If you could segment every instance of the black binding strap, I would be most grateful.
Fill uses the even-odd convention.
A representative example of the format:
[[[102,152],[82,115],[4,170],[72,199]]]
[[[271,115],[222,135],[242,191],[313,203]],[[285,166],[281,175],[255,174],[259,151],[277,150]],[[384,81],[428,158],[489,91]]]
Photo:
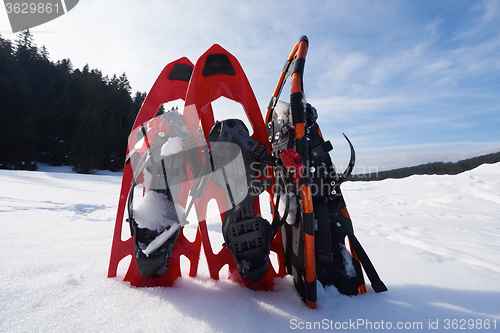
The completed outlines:
[[[310,148],[310,153],[311,157],[316,158],[318,158],[326,154],[333,149],[333,147],[330,141],[325,141],[319,145],[311,149]]]
[[[387,288],[378,275],[373,265],[368,256],[361,245],[358,240],[352,232],[347,234],[349,241],[358,257],[371,283],[371,285],[376,293],[387,291]]]

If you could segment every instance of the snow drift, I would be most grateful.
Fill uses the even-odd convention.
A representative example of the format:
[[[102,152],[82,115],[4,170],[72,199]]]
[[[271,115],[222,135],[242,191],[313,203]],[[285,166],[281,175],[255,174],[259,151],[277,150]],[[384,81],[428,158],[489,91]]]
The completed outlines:
[[[179,278],[172,288],[132,288],[119,278],[107,279],[106,275],[121,178],[119,174],[85,175],[56,172],[60,169],[36,172],[0,170],[0,222],[2,232],[0,258],[0,332],[42,331],[199,332],[276,332],[298,329],[373,331],[387,329],[414,331],[476,329],[495,331],[500,325],[500,286],[497,281],[500,271],[500,164],[481,166],[477,169],[454,176],[415,176],[404,179],[375,182],[347,182],[342,186],[356,232],[389,289],[385,294],[375,294],[369,287],[367,294],[354,297],[340,295],[333,286],[321,290],[316,310],[309,310],[296,295],[291,277],[278,280],[274,291],[253,291],[224,279],[216,281],[210,279],[207,267],[201,261],[198,277]],[[207,220],[211,239],[223,241],[218,219]],[[185,226],[186,237],[194,239],[196,224]],[[118,272],[124,277],[126,264]]]

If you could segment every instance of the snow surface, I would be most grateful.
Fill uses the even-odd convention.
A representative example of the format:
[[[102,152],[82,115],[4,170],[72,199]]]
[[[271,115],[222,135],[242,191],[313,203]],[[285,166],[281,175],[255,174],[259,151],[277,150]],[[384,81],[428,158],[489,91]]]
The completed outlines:
[[[367,294],[354,297],[340,295],[332,286],[320,292],[316,310],[307,309],[295,292],[290,277],[278,280],[275,291],[253,291],[225,279],[215,281],[210,279],[206,265],[201,264],[197,278],[181,278],[170,288],[132,288],[122,280],[127,264],[119,265],[119,278],[106,278],[121,178],[120,174],[92,175],[78,175],[74,173],[14,171],[0,170],[0,219],[1,223],[0,280],[0,332],[279,332],[312,328],[336,331],[334,327],[368,332],[400,327],[405,331],[453,331],[444,329],[454,320],[471,320],[465,325],[490,322],[490,330],[480,329],[467,331],[498,331],[500,324],[500,237],[500,164],[481,166],[474,170],[454,176],[415,176],[399,180],[386,180],[379,182],[349,182],[342,185],[357,235],[389,290],[377,295],[369,286]],[[207,222],[215,251],[222,240],[220,222],[213,218]],[[194,239],[196,222],[184,227],[188,238]],[[429,330],[430,322],[435,326],[439,330]]]

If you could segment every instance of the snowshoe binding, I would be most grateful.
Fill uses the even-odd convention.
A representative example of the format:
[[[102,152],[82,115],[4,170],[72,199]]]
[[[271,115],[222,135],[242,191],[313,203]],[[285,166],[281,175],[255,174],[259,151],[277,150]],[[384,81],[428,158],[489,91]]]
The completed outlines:
[[[135,217],[131,219],[131,232],[134,238],[135,253],[134,253],[139,273],[144,277],[156,275],[161,278],[169,269],[169,263],[173,248],[179,234],[179,229],[174,226],[179,224],[173,202],[169,200],[165,194],[151,190],[146,196],[144,200],[152,201],[147,206],[152,208],[151,212],[158,212],[166,208],[171,217],[163,216],[165,214],[160,214],[166,220],[158,225],[159,229],[155,229],[152,225],[147,223],[147,227],[140,228],[138,221],[140,221],[138,210],[134,212]],[[169,233],[170,229],[175,229],[173,233]],[[157,197],[152,200],[152,196]],[[159,206],[154,207],[155,203]],[[151,223],[156,221],[147,221]]]
[[[131,158],[135,157],[132,162],[134,177],[133,186],[128,199],[128,210],[131,233],[134,238],[134,254],[139,273],[145,278],[154,275],[161,277],[168,271],[170,258],[180,230],[185,224],[182,207],[173,201],[178,198],[181,184],[186,177],[182,135],[182,117],[177,110],[173,109],[160,116],[152,119],[138,131],[140,139],[136,149],[132,153]],[[145,194],[138,207],[133,208],[134,187],[137,181],[141,176],[145,187]]]

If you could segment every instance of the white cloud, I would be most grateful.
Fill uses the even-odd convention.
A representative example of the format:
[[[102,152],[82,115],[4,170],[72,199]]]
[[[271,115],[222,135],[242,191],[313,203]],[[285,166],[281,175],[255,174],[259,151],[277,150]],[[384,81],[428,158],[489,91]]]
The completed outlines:
[[[472,6],[470,13],[473,17],[470,21],[470,24],[460,31],[459,30],[453,40],[467,40],[476,37],[481,37],[486,34],[490,34],[493,28],[498,28],[499,24],[500,24],[498,19],[500,15],[500,3],[496,0],[482,0],[484,1],[479,1]]]

